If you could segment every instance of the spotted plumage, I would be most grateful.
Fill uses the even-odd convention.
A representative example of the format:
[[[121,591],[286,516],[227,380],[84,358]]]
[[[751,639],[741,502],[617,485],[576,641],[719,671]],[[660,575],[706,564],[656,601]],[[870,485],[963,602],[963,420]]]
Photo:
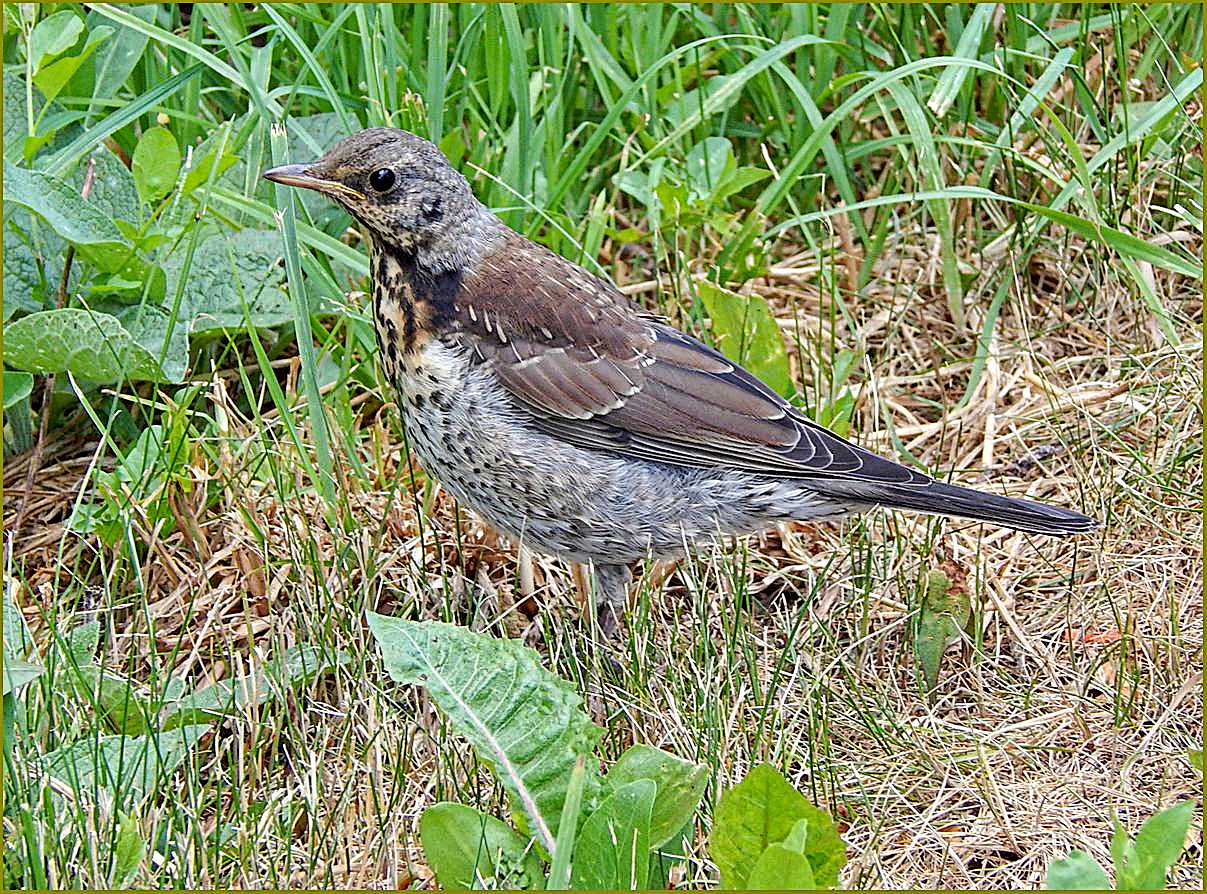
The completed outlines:
[[[432,144],[404,131],[376,127],[347,137],[314,163],[273,168],[264,175],[279,183],[318,190],[338,202],[366,227],[372,241],[373,310],[383,369],[398,391],[411,448],[443,485],[492,524],[535,550],[594,564],[603,628],[615,629],[629,579],[628,564],[646,555],[670,556],[718,533],[749,533],[780,521],[831,518],[877,505],[982,520],[1040,534],[1065,535],[1092,529],[1095,521],[1070,510],[948,485],[861,448],[809,420],[752,374],[692,337],[635,308],[615,286],[506,227],[475,198],[467,182]]]

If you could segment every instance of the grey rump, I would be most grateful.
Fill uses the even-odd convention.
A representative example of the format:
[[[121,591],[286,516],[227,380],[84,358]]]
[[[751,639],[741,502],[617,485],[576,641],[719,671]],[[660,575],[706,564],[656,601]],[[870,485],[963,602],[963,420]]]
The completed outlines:
[[[945,484],[860,448],[809,420],[751,374],[698,341],[631,305],[613,285],[506,227],[473,194],[469,185],[433,144],[405,131],[374,127],[342,140],[314,163],[273,168],[263,175],[274,182],[321,191],[366,226],[372,243],[373,306],[380,353],[386,373],[399,392],[410,445],[425,466],[451,493],[497,528],[537,551],[594,565],[601,629],[614,633],[625,602],[630,563],[647,555],[668,557],[718,533],[750,533],[781,521],[832,518],[877,505],[988,521],[1029,532],[1062,536],[1091,529],[1098,523],[1071,510]]]

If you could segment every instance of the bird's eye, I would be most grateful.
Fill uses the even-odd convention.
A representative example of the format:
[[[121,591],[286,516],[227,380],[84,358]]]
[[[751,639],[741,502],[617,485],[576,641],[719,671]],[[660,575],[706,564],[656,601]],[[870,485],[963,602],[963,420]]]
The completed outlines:
[[[394,185],[396,178],[394,173],[391,169],[383,168],[374,171],[369,175],[368,180],[370,186],[375,190],[383,193],[389,190]]]

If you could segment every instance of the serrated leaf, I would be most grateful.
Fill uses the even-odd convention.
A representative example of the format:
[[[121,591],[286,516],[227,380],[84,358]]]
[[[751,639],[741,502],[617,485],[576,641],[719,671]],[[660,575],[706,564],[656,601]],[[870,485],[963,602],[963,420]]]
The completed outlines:
[[[706,767],[694,764],[652,746],[638,744],[632,746],[623,753],[605,778],[605,784],[613,791],[637,779],[651,779],[657,786],[650,823],[649,837],[651,849],[660,847],[668,842],[687,824],[691,823],[708,781],[708,771]]]
[[[6,326],[4,342],[5,364],[39,374],[70,372],[78,378],[88,381],[110,383],[128,379],[166,382],[168,378],[148,351],[135,341],[116,318],[110,315],[73,308],[63,308],[30,314]]]
[[[1175,864],[1184,847],[1187,831],[1193,818],[1195,801],[1187,800],[1158,812],[1144,823],[1133,841],[1127,842],[1121,850],[1122,860],[1116,858],[1116,886],[1118,890],[1158,890],[1166,888],[1166,878],[1169,868]]]
[[[46,754],[41,760],[43,770],[71,787],[78,797],[92,797],[94,787],[101,786],[112,794],[116,802],[131,805],[154,793],[183,762],[202,735],[210,729],[207,723],[136,737],[120,735],[92,736]]]
[[[541,864],[530,841],[498,819],[468,806],[450,802],[440,802],[426,809],[420,817],[419,832],[424,855],[441,886],[448,890],[493,889],[541,890],[544,881]]]
[[[1104,869],[1091,857],[1085,852],[1073,850],[1066,858],[1055,860],[1049,865],[1045,885],[1048,890],[1110,890],[1110,882]]]
[[[133,153],[131,170],[141,199],[149,204],[168,194],[175,184],[181,163],[181,153],[176,139],[167,128],[158,126],[147,129],[140,138]]]
[[[818,887],[832,887],[837,884],[838,872],[846,862],[845,848],[830,817],[814,806],[790,785],[778,771],[765,763],[752,769],[743,781],[723,794],[714,813],[714,828],[708,851],[721,872],[721,888],[739,889],[744,888],[758,859],[770,845],[783,842],[792,832],[798,820],[808,820],[808,839],[804,850]]]
[[[642,778],[616,788],[585,821],[576,838],[572,864],[571,887],[576,890],[642,890],[646,888],[651,844],[650,839],[651,814],[657,786],[652,779]]]
[[[788,358],[779,328],[765,300],[758,295],[743,296],[706,281],[698,282],[698,294],[711,320],[710,335],[717,348],[728,357],[742,365],[784,397],[790,397],[795,393]]]
[[[568,683],[543,668],[536,653],[511,640],[500,640],[443,623],[406,621],[369,612],[368,624],[382,651],[384,666],[396,682],[423,686],[459,733],[468,740],[480,760],[490,765],[540,843],[551,854],[573,766],[580,755],[588,756],[589,772],[583,796],[584,811],[593,810],[601,784],[590,752],[604,732],[592,723],[581,707],[581,698]]]

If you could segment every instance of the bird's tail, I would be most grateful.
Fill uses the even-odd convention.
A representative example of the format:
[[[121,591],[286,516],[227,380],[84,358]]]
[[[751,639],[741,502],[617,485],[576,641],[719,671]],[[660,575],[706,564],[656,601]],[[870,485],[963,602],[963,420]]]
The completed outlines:
[[[1029,500],[1004,496],[936,481],[920,485],[900,485],[847,479],[810,482],[811,486],[824,495],[845,498],[887,507],[989,522],[1025,532],[1055,536],[1065,536],[1092,530],[1100,526],[1097,521],[1078,512]]]

